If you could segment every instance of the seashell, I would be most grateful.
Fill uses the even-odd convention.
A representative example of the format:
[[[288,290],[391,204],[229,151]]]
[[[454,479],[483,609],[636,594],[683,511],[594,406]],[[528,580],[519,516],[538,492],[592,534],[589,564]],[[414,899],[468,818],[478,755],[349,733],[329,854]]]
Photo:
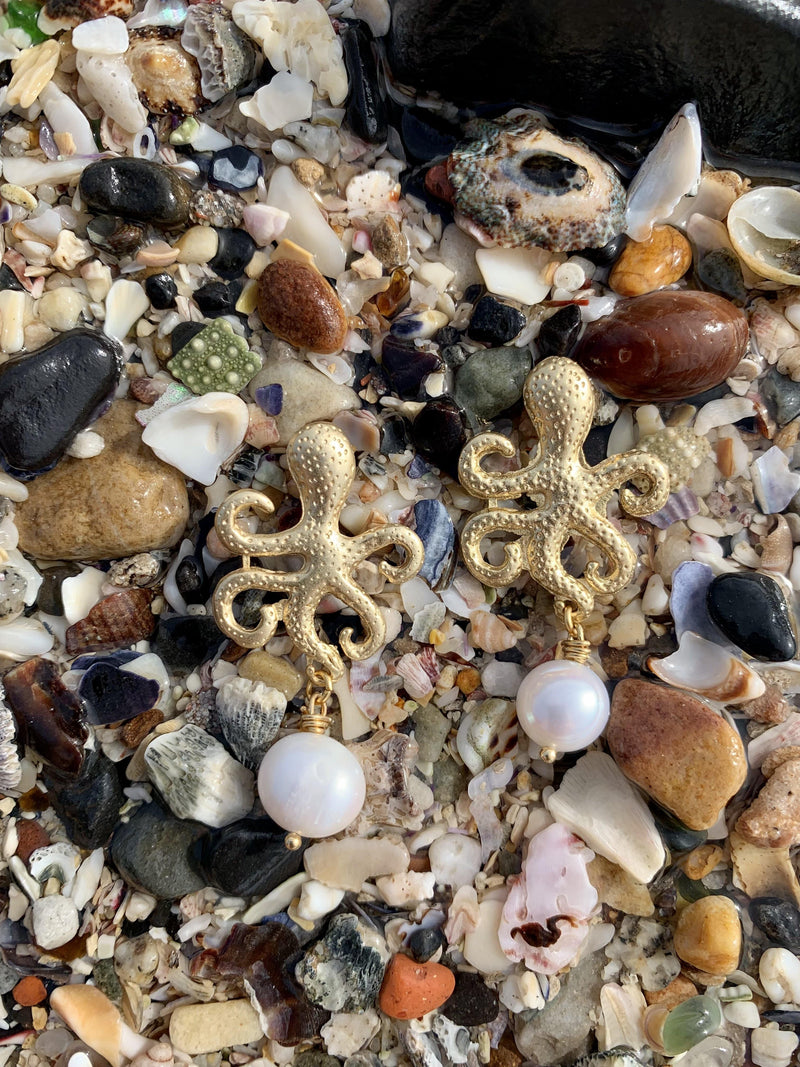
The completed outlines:
[[[42,107],[54,134],[62,134],[69,133],[75,146],[75,152],[79,155],[95,155],[97,148],[89,122],[82,109],[66,94],[57,87],[54,82],[50,82],[40,93],[38,100]],[[121,25],[127,45],[127,34],[123,23]]]
[[[600,994],[600,1003],[601,1017],[597,1029],[598,1043],[603,1051],[620,1047],[639,1049],[645,1045],[646,1037],[643,1026],[647,1003],[637,984],[626,983],[624,986],[610,981],[601,987]]]
[[[792,470],[787,456],[779,447],[773,446],[754,460],[750,467],[750,472],[756,499],[762,511],[766,514],[774,514],[784,511],[800,488],[800,474]]]
[[[35,849],[30,855],[27,862],[28,869],[33,877],[43,885],[52,877],[56,877],[63,886],[74,878],[81,861],[80,849],[68,842],[57,842]]]
[[[516,620],[506,618],[492,613],[486,610],[477,610],[470,615],[469,643],[474,647],[493,654],[513,648],[525,633],[525,627]]]
[[[728,212],[727,225],[731,242],[736,253],[757,276],[790,285],[800,285],[800,192],[790,187],[761,186],[741,196],[735,201]]]
[[[16,741],[16,723],[13,715],[3,699],[4,691],[0,684],[0,792],[7,793],[11,790],[15,790],[19,784],[22,776]]]
[[[66,629],[65,641],[67,652],[74,654],[115,649],[132,645],[141,640],[145,640],[155,631],[156,619],[149,607],[155,594],[150,589],[130,588],[106,597],[93,607],[84,618]]]
[[[130,1062],[129,1067],[174,1067],[174,1057],[171,1044],[165,1040],[159,1040],[148,1049],[135,1056]]]
[[[54,644],[54,637],[38,620],[21,616],[0,626],[0,656],[15,661],[26,659],[30,656],[38,656],[50,651]]]
[[[269,84],[258,89],[252,97],[239,105],[241,113],[272,132],[279,131],[289,124],[310,118],[312,113],[314,90],[310,81],[288,71],[282,71],[273,76]]]
[[[662,530],[667,529],[672,523],[683,520],[699,513],[699,502],[694,492],[685,485],[676,492],[671,493],[665,505],[658,511],[643,517],[651,524]]]
[[[131,255],[138,250],[144,239],[144,231],[143,227],[135,223],[114,216],[104,215],[98,215],[91,219],[87,224],[86,230],[89,241],[94,245],[117,256]]]
[[[255,74],[257,63],[256,49],[248,36],[242,32],[222,5],[209,3],[198,3],[189,7],[181,36],[181,44],[185,51],[196,58],[201,74],[201,91],[206,100],[215,103],[228,93],[250,82]]]
[[[101,105],[106,115],[128,133],[134,134],[147,125],[147,112],[141,102],[130,71],[122,55],[96,55],[81,50],[77,52],[76,61],[77,70],[90,93]],[[4,169],[4,173],[8,176],[8,171]]]
[[[149,777],[177,818],[194,820],[216,828],[228,825],[250,813],[254,802],[254,777],[252,772],[233,759],[219,742],[197,726],[189,724],[176,731],[157,736],[145,750],[144,759]]]
[[[446,169],[453,192],[457,224],[484,245],[498,244],[507,248],[534,245],[558,251],[604,246],[623,229],[625,193],[614,169],[576,138],[563,138],[547,127],[536,113],[524,112],[494,121],[474,121],[466,126],[470,141],[457,147],[447,160]]]
[[[257,770],[269,744],[277,734],[286,709],[286,698],[282,692],[261,682],[236,676],[224,679],[219,685],[216,701],[216,710],[222,732],[226,741],[239,761],[251,770]]]
[[[629,188],[625,217],[625,231],[634,241],[643,241],[649,237],[653,224],[667,219],[682,198],[693,193],[699,185],[702,165],[702,136],[696,106],[689,102],[672,119],[636,174]]]
[[[516,744],[517,734],[514,703],[496,698],[492,698],[481,703],[461,719],[456,740],[457,752],[473,775],[478,774],[500,757],[511,752]]]
[[[792,1055],[800,1042],[800,1037],[793,1031],[776,1029],[765,1027],[758,1027],[751,1032],[751,1049],[750,1053],[753,1064],[757,1067],[788,1067],[792,1059]]]
[[[419,577],[426,580],[433,588],[442,577],[455,544],[455,530],[453,522],[440,500],[419,500],[414,506],[415,529],[423,544],[425,551],[425,558]]]
[[[270,206],[288,214],[289,218],[283,231],[283,238],[292,241],[314,255],[317,268],[327,277],[336,278],[345,270],[346,252],[342,243],[321,212],[315,198],[295,177],[289,166],[278,166],[269,181],[266,203]],[[235,8],[252,3],[259,7],[266,6],[263,0],[239,0]],[[309,0],[318,7],[317,0]]]
[[[676,637],[680,638],[684,632],[691,631],[705,639],[730,650],[733,646],[728,641],[710,617],[706,604],[706,597],[708,589],[715,576],[711,567],[701,562],[690,560],[679,565],[673,573],[670,601],[670,609],[673,619]]]
[[[647,666],[650,671],[664,682],[677,688],[691,691],[710,700],[728,704],[740,704],[761,696],[765,689],[765,682],[744,663],[725,649],[687,629],[681,636],[678,651],[662,659],[648,657]]]
[[[114,1067],[121,1067],[122,1063],[146,1051],[154,1042],[135,1033],[124,1021],[119,1011],[102,991],[95,986],[80,984],[57,986],[51,994],[51,1006],[80,1041],[96,1051]]]
[[[608,754],[592,751],[583,756],[564,776],[559,787],[546,801],[546,806],[555,820],[574,832],[593,850],[629,872],[638,882],[650,882],[662,867],[666,857],[664,847],[650,810]]]
[[[779,514],[776,519],[776,524],[772,531],[761,539],[760,569],[769,573],[787,575],[793,558],[793,543],[791,531],[787,521],[783,515]]]
[[[142,285],[138,282],[119,277],[112,285],[105,299],[105,318],[103,326],[104,333],[108,336],[123,341],[133,326],[150,307],[150,301]]]
[[[141,439],[163,460],[204,485],[211,485],[218,475],[220,466],[243,443],[248,427],[248,412],[246,403],[233,394],[221,392],[211,392],[167,408],[148,421]]]
[[[800,1004],[800,959],[785,947],[773,947],[767,949],[761,956],[759,962],[759,979],[766,994],[775,1004],[788,1003]]]
[[[757,298],[749,309],[749,319],[751,335],[759,354],[771,364],[775,364],[782,353],[797,346],[800,339],[793,325],[765,299]]]
[[[204,104],[201,88],[201,74],[196,59],[181,47],[180,30],[167,26],[149,26],[131,31],[129,35],[129,46],[125,59],[141,100],[150,111],[157,114],[191,115]]]

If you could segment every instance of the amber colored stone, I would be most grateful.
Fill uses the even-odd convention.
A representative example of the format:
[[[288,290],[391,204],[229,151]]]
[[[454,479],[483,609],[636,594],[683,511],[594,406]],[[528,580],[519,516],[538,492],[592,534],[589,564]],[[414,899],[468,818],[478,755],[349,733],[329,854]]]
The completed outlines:
[[[629,297],[650,293],[678,281],[688,270],[692,262],[692,250],[688,241],[676,228],[666,225],[654,226],[649,238],[642,242],[631,241],[626,245],[609,275],[609,285],[619,295]]]
[[[646,402],[658,402],[689,397],[720,384],[731,374],[744,354],[749,336],[747,320],[743,312],[729,301],[712,293],[689,290],[667,290],[648,294],[621,301],[610,314],[589,324],[572,357],[608,390],[617,397]]]
[[[51,843],[49,835],[37,819],[18,819],[15,827],[17,836],[17,845],[16,854],[21,860],[26,864],[30,856],[36,849],[47,846]]]
[[[83,762],[84,748],[88,735],[81,702],[61,681],[58,670],[52,662],[39,657],[35,657],[9,671],[3,678],[7,701],[15,717],[20,740],[31,747],[40,757],[65,774],[77,775]]]
[[[121,731],[121,738],[125,745],[131,748],[136,748],[152,729],[163,721],[164,717],[160,709],[153,708],[139,714],[124,724]]]
[[[299,348],[305,348],[320,353],[333,353],[341,348],[347,331],[347,320],[337,294],[318,270],[305,264],[288,259],[281,259],[267,265],[258,280],[258,311],[263,322],[273,334]]]
[[[455,988],[455,975],[447,967],[436,963],[418,963],[402,953],[392,958],[387,967],[379,996],[379,1005],[382,1011],[391,1018],[406,1020],[418,1018],[439,1007],[449,999]]]
[[[65,641],[67,652],[73,654],[108,650],[130,646],[151,636],[158,621],[149,608],[155,594],[149,589],[131,588],[104,598],[90,610],[86,617],[69,627],[66,632]]]
[[[31,1007],[40,1003],[46,998],[47,994],[45,987],[40,978],[30,975],[20,980],[13,989],[12,994],[16,1003],[24,1007]]]
[[[680,959],[701,971],[714,975],[727,975],[738,967],[741,948],[741,926],[736,906],[732,900],[724,896],[712,895],[700,899],[686,906],[679,916],[674,935],[674,949]]]
[[[747,766],[743,745],[738,733],[704,702],[686,693],[630,677],[619,682],[614,691],[606,737],[611,754],[624,774],[693,830],[707,829],[714,824],[721,810],[745,781]]]

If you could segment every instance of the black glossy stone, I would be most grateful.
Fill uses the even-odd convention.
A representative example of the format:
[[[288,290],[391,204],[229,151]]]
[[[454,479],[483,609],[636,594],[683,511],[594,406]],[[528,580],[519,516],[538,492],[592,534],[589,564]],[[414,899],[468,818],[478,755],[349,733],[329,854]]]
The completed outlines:
[[[88,209],[101,214],[118,215],[126,219],[147,222],[167,228],[180,227],[188,221],[192,187],[173,168],[148,160],[126,157],[115,157],[90,164],[82,173],[79,184],[80,194]]]
[[[420,454],[452,477],[457,478],[458,459],[468,437],[464,414],[458,404],[452,399],[445,397],[428,402],[413,422],[411,431],[413,444]]]
[[[747,296],[747,289],[744,283],[742,268],[738,258],[730,249],[713,249],[705,254],[699,262],[696,269],[697,277],[705,287],[731,300],[743,303]]]
[[[417,162],[429,162],[446,158],[461,138],[459,130],[444,121],[434,112],[418,108],[403,108],[400,123],[400,132],[403,145],[409,157]]]
[[[185,601],[191,604],[202,603],[207,599],[209,590],[209,581],[206,575],[199,557],[189,555],[183,558],[176,568],[175,579],[178,590]]]
[[[458,971],[455,976],[456,982],[454,992],[440,1009],[445,1016],[458,1025],[469,1027],[488,1024],[496,1018],[499,1010],[499,999],[497,994],[488,987],[480,974]]]
[[[679,853],[688,851],[704,843],[707,839],[707,830],[691,830],[673,815],[651,801],[650,806],[658,830],[665,844],[670,852]]]
[[[162,310],[174,306],[177,295],[177,286],[172,276],[166,272],[161,272],[150,276],[145,280],[145,292],[152,306],[157,309]]]
[[[67,778],[48,768],[42,774],[53,807],[64,825],[70,840],[82,848],[91,849],[102,847],[107,843],[119,821],[119,811],[126,801],[121,778],[121,766],[112,762],[98,750],[87,750],[81,771],[76,778]]]
[[[410,439],[409,434],[409,423],[400,415],[391,415],[382,422],[380,452],[384,456],[395,454],[402,454],[409,446]]]
[[[76,329],[61,334],[37,351],[10,360],[0,370],[0,453],[10,468],[25,472],[36,472],[51,466],[62,457],[78,433],[94,420],[105,402],[113,395],[122,369],[121,349],[116,342],[102,334],[86,329]]]
[[[211,281],[198,288],[193,294],[193,298],[204,315],[211,317],[234,313],[236,304],[242,291],[242,285],[237,279],[229,282]]]
[[[382,345],[382,369],[393,391],[404,399],[412,399],[417,397],[422,382],[427,375],[440,368],[440,360],[437,352],[416,348],[412,342],[404,342],[391,334],[387,334]]]
[[[292,852],[285,847],[286,831],[266,817],[243,819],[220,829],[206,830],[197,840],[192,850],[190,859],[195,869],[206,883],[225,893],[244,897],[265,895],[303,868],[303,853],[308,844],[305,839],[300,849]]]
[[[591,0],[574,0],[568,9],[549,0],[498,0],[489,8],[484,0],[394,0],[388,47],[389,62],[395,79],[420,89],[440,91],[446,99],[466,101],[525,102],[602,123],[624,124],[645,132],[667,121],[689,99],[697,102],[710,152],[751,158],[756,166],[768,160],[800,164],[800,127],[795,120],[800,107],[800,26],[795,6],[772,0],[668,0],[654,5],[632,0],[615,0],[599,6]]]
[[[780,373],[773,368],[759,381],[759,386],[762,397],[771,404],[778,425],[782,427],[800,415],[800,382],[796,382],[786,375]]]
[[[544,321],[536,340],[537,349],[542,359],[554,356],[568,356],[576,343],[580,332],[581,324],[580,308],[573,303],[557,310],[554,314]]]
[[[421,927],[412,931],[408,936],[404,947],[406,952],[417,962],[424,963],[432,959],[437,953],[446,949],[447,941],[440,927],[433,927],[427,928]]]
[[[256,153],[241,145],[234,145],[213,153],[209,164],[207,176],[209,185],[228,191],[237,192],[253,188],[263,172],[263,163]]]
[[[237,278],[241,276],[257,248],[256,242],[246,230],[238,228],[220,228],[216,230],[219,240],[218,251],[208,264],[220,277],[227,279]]]
[[[163,809],[155,801],[139,808],[126,823],[121,823],[114,834],[110,848],[112,862],[122,876],[128,883],[160,899],[173,899],[203,888],[205,883],[190,864],[189,854],[192,847],[205,828],[201,824],[177,819]]]
[[[484,295],[474,307],[467,332],[471,340],[492,346],[504,345],[518,335],[526,323],[525,316],[517,308],[499,301],[491,295]]]
[[[154,636],[151,641],[151,648],[162,660],[169,670],[181,675],[190,673],[213,655],[227,638],[219,629],[212,616],[189,615],[173,617],[168,619],[160,619]]]
[[[752,900],[750,904],[750,914],[755,924],[768,939],[796,954],[800,953],[800,909],[791,901],[777,897],[760,897]]]
[[[143,677],[126,670],[121,670],[112,663],[100,661],[91,665],[80,680],[78,687],[78,694],[85,704],[88,722],[95,724],[105,725],[115,722],[126,721],[154,707],[159,695],[159,684],[155,679]]]
[[[612,238],[607,244],[598,248],[588,248],[580,251],[580,256],[599,266],[606,267],[611,266],[618,258],[628,241],[627,235],[621,233]]]
[[[170,335],[171,352],[173,356],[191,340],[195,336],[203,330],[207,324],[202,322],[191,322],[187,321],[178,323],[173,330]]]
[[[357,136],[368,143],[377,143],[387,140],[387,112],[380,90],[377,67],[371,36],[363,21],[342,19],[340,23],[340,37],[349,85],[346,107],[346,124]]]
[[[786,600],[777,582],[767,575],[752,573],[726,573],[716,577],[709,586],[707,594],[707,606],[712,619],[729,640],[756,659],[768,662],[780,662],[792,659],[797,651],[797,647]]]
[[[9,266],[5,263],[0,266],[0,291],[10,290],[19,291],[25,291],[24,287]]]
[[[38,592],[36,602],[37,608],[46,614],[57,616],[62,616],[64,612],[61,591],[61,585],[66,578],[76,576],[82,572],[76,564],[64,563],[41,570],[43,580]]]

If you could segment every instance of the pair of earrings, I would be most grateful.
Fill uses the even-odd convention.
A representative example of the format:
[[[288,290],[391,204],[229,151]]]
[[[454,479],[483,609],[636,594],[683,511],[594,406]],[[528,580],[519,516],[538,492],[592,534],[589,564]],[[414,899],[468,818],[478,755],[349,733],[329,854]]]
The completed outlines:
[[[543,760],[586,747],[602,733],[610,713],[606,687],[586,664],[591,648],[581,625],[593,607],[595,595],[617,592],[632,580],[636,562],[634,551],[605,515],[611,492],[631,481],[639,491],[621,488],[620,503],[629,516],[644,516],[660,509],[669,495],[669,474],[658,458],[641,452],[629,452],[588,467],[581,448],[593,422],[595,392],[585,372],[572,360],[554,356],[539,363],[527,378],[522,398],[539,439],[535,453],[520,470],[491,473],[481,463],[490,454],[513,458],[515,448],[501,434],[479,433],[463,448],[458,475],[464,489],[487,504],[467,520],[461,535],[461,553],[469,571],[488,587],[508,586],[526,571],[554,596],[557,617],[566,634],[557,659],[534,668],[523,681],[516,700],[519,725],[540,748]],[[339,833],[357,817],[365,798],[365,781],[359,762],[346,748],[327,735],[327,709],[334,685],[345,670],[339,651],[316,634],[315,613],[325,596],[335,596],[358,615],[364,634],[356,641],[350,628],[339,634],[340,649],[350,659],[368,658],[384,645],[385,623],[379,609],[352,576],[355,566],[383,548],[402,547],[405,560],[398,566],[383,559],[378,566],[389,582],[404,582],[417,575],[425,556],[418,536],[402,524],[389,524],[352,536],[341,534],[338,520],[356,473],[353,452],[344,434],[328,422],[302,428],[287,447],[287,462],[300,494],[302,511],[299,523],[285,532],[251,535],[239,521],[245,511],[267,519],[274,509],[266,496],[252,490],[235,491],[218,510],[215,528],[225,547],[242,557],[242,568],[224,577],[215,590],[213,607],[218,626],[233,640],[245,648],[259,648],[271,639],[281,621],[308,663],[308,682],[299,731],[281,738],[266,753],[259,772],[258,791],[267,815],[288,831],[287,847],[298,848],[303,836],[317,838]],[[576,533],[597,547],[606,561],[604,570],[591,561],[580,576],[568,574],[560,558],[567,541]],[[244,629],[234,618],[234,598],[250,588],[284,595],[282,600],[262,606],[259,626]],[[494,565],[486,561],[481,544],[492,535],[507,536],[502,564]],[[302,568],[291,572],[250,563],[252,558],[300,557]],[[529,510],[502,504],[524,496],[535,506]]]

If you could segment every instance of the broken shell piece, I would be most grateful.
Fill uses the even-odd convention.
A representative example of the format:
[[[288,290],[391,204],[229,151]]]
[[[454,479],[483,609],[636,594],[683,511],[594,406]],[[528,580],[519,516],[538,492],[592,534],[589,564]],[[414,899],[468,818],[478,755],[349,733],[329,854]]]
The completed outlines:
[[[261,760],[269,744],[276,735],[286,709],[286,699],[282,692],[261,682],[236,676],[224,679],[220,684],[216,701],[216,709],[223,735],[228,744],[242,764],[254,771],[258,769]]]
[[[10,790],[16,789],[20,782],[22,774],[15,738],[16,734],[16,725],[14,717],[7,705],[0,699],[0,792],[6,793]],[[0,698],[2,697],[2,687],[0,687]]]
[[[800,285],[800,192],[790,187],[761,186],[739,197],[729,210],[727,221],[728,231],[734,250],[749,268],[760,277],[790,285]]]
[[[800,488],[800,474],[791,469],[788,457],[779,447],[773,446],[754,460],[750,467],[750,472],[757,501],[764,514],[774,514],[784,511]]]
[[[181,46],[197,60],[201,75],[201,91],[206,100],[215,103],[228,93],[252,80],[257,66],[257,54],[251,39],[238,28],[222,4],[198,3],[190,6],[183,27],[181,38]]]
[[[147,112],[141,102],[129,69],[122,55],[96,55],[82,50],[77,52],[76,65],[81,78],[92,96],[98,101],[102,101],[102,108],[106,115],[128,133],[136,133],[147,124]],[[4,173],[8,178],[8,171],[4,167]]]
[[[205,485],[211,485],[218,476],[220,466],[242,443],[248,428],[248,406],[237,396],[223,392],[211,392],[168,408],[149,421],[142,435],[142,441],[152,449],[158,457]]]
[[[665,863],[665,850],[652,815],[641,797],[630,784],[611,757],[604,753],[593,751],[586,754],[565,774],[557,791],[551,795],[545,804],[555,820],[570,829],[598,853],[617,864],[642,883],[651,881]]]
[[[524,112],[513,117],[504,117],[494,121],[475,121],[466,128],[473,139],[455,149],[447,160],[447,174],[453,190],[457,224],[484,245],[499,244],[505,247],[531,246],[563,251],[605,245],[623,229],[625,193],[613,168],[577,139],[560,137],[534,113]]]
[[[800,959],[793,953],[784,947],[770,947],[762,954],[759,961],[759,979],[766,994],[775,1004],[790,1003],[800,1003]]]
[[[147,1050],[154,1043],[149,1039],[135,1034],[123,1020],[118,1010],[99,988],[88,985],[64,985],[55,988],[50,997],[50,1004],[79,1039],[102,1056],[114,1067],[120,1067],[123,1060],[131,1058]]]
[[[693,193],[699,184],[702,164],[702,138],[697,110],[694,104],[688,103],[674,116],[635,176],[629,188],[625,219],[625,231],[634,241],[644,241],[649,237],[653,224],[666,219],[682,198]]]
[[[725,649],[688,630],[681,635],[678,651],[662,659],[649,657],[647,663],[649,670],[664,682],[677,688],[689,690],[714,701],[727,704],[740,704],[761,696],[765,688],[765,682],[744,663]]]
[[[752,1031],[751,1040],[751,1056],[753,1064],[757,1067],[788,1067],[792,1059],[792,1055],[800,1040],[797,1034],[791,1031],[776,1029],[769,1027],[758,1027]]]
[[[181,46],[179,30],[166,26],[149,26],[131,31],[129,47],[125,59],[141,99],[149,111],[158,114],[175,114],[183,116],[192,114],[202,106],[201,76],[197,61]]]
[[[736,822],[736,829],[747,841],[759,847],[768,849],[790,847],[800,842],[800,759],[788,759],[777,766],[769,773],[768,780],[757,796]],[[768,756],[762,765],[762,769],[766,774]],[[776,756],[782,751],[777,749]]]

